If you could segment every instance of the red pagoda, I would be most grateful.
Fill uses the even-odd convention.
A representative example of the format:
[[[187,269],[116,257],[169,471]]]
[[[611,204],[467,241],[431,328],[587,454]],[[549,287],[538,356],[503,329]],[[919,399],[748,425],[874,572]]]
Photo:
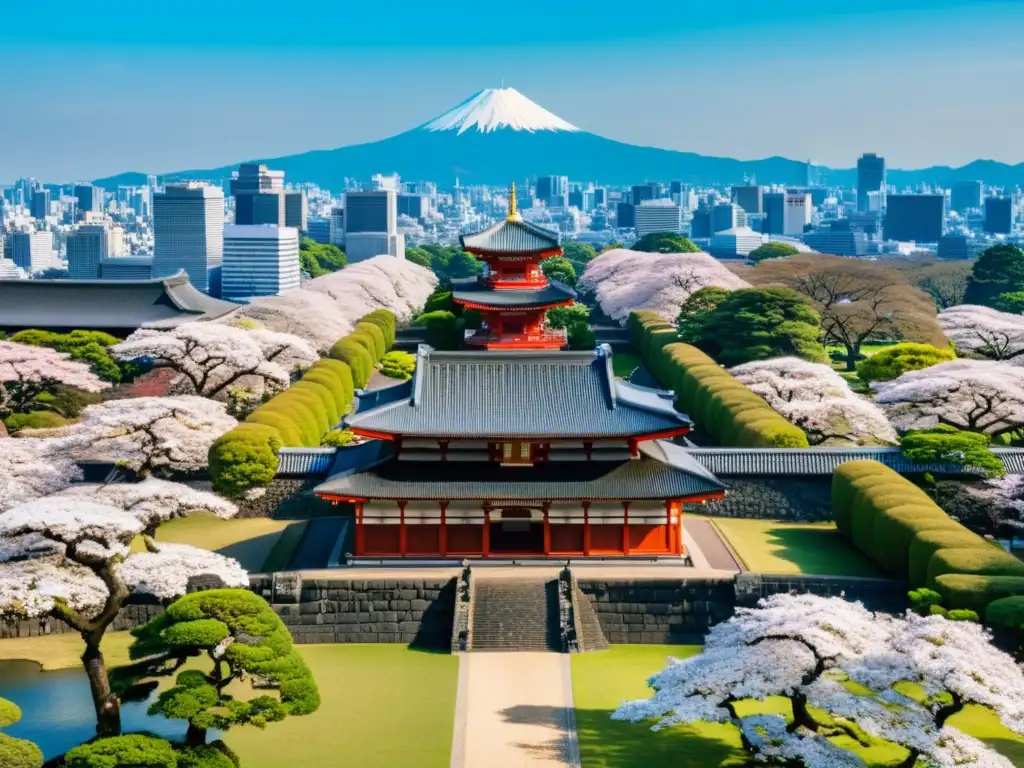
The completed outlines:
[[[510,194],[509,212],[506,219],[480,232],[459,237],[464,250],[477,256],[485,262],[485,271],[480,277],[452,281],[453,301],[482,315],[482,327],[464,340],[467,345],[487,349],[559,349],[566,344],[565,330],[545,328],[545,314],[550,308],[572,304],[576,295],[569,287],[545,277],[540,264],[541,260],[562,254],[557,235],[523,220],[517,210],[515,186],[513,182]]]

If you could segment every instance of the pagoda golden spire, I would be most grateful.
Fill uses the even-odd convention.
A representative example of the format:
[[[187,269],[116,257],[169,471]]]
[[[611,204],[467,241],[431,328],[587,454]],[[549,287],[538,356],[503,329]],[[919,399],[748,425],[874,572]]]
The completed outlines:
[[[518,221],[522,219],[517,209],[516,186],[514,181],[513,181],[510,188],[509,203],[509,209],[507,220],[510,221]]]

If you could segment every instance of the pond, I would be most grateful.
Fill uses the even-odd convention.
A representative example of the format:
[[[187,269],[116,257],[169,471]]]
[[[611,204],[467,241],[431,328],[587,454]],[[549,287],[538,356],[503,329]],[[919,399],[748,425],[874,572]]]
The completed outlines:
[[[87,677],[81,668],[45,672],[37,663],[29,661],[0,661],[0,697],[12,701],[22,709],[23,719],[17,723],[2,730],[6,735],[30,740],[38,745],[48,760],[95,736],[96,719]],[[123,702],[121,709],[123,733],[146,731],[171,739],[183,739],[187,723],[147,715],[147,708],[155,696],[154,692],[146,702]]]

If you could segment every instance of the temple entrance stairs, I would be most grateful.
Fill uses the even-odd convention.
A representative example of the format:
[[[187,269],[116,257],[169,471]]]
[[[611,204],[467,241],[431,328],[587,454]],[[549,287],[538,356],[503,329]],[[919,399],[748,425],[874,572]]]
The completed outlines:
[[[559,624],[558,581],[553,579],[484,579],[475,580],[471,612],[471,630],[468,651],[562,651]]]

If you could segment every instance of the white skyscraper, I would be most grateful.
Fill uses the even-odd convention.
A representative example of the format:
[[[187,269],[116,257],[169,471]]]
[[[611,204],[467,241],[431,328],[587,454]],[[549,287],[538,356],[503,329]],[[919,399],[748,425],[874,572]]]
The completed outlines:
[[[813,206],[810,192],[786,192],[785,197],[783,231],[784,235],[798,236],[803,234],[806,225],[811,223]]]
[[[170,276],[184,269],[195,288],[205,291],[210,289],[209,270],[221,265],[223,252],[224,214],[224,194],[221,188],[192,182],[167,186],[163,192],[154,193],[153,205],[154,249],[153,277]]]
[[[36,232],[15,232],[10,235],[11,258],[15,265],[29,273],[41,272],[53,266],[53,235],[51,231],[40,231]]]
[[[346,193],[344,210],[345,250],[349,264],[384,254],[404,259],[404,235],[397,232],[397,196],[394,190],[354,191]]]
[[[73,279],[97,279],[101,277],[100,269],[101,261],[112,256],[110,230],[106,224],[83,224],[70,233],[66,242],[66,253],[68,265],[68,278]]]
[[[300,276],[299,247],[299,232],[296,228],[271,225],[229,225],[224,227],[224,247],[221,277],[221,298],[234,301],[244,301],[254,297],[279,295],[299,288]]]
[[[680,233],[682,229],[682,210],[680,206],[673,204],[655,203],[651,201],[646,201],[635,208],[635,230],[638,238],[653,233]]]

